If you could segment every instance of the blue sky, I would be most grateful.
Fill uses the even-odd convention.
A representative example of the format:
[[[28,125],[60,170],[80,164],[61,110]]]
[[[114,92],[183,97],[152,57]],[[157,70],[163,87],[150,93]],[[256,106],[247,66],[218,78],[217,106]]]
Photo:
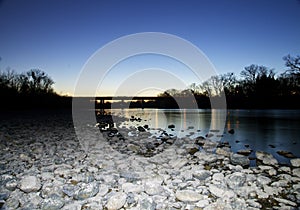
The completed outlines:
[[[70,0],[1,0],[0,5],[0,69],[5,70],[8,66],[20,73],[35,68],[40,68],[49,74],[55,82],[55,90],[59,93],[72,93],[80,72],[90,56],[107,43],[126,35],[143,32],[160,32],[173,34],[189,41],[201,49],[214,65],[218,73],[234,72],[238,75],[245,66],[252,64],[264,65],[273,68],[278,72],[282,72],[285,68],[282,57],[288,54],[295,55],[300,55],[300,0],[200,0],[196,1],[158,0],[102,0],[98,1]],[[118,85],[113,83],[109,86],[112,77],[116,79],[121,75],[130,74],[130,67],[124,68],[119,66],[107,80],[103,92],[107,94]],[[196,82],[183,71],[175,72],[180,77],[185,78],[187,83]],[[148,61],[153,63],[153,57]]]

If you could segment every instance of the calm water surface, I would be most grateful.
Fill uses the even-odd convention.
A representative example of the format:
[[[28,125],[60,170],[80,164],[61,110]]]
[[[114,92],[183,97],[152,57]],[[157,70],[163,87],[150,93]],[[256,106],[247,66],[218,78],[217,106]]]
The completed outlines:
[[[237,151],[241,149],[246,149],[245,145],[249,145],[254,151],[261,150],[271,153],[282,163],[287,163],[288,159],[284,158],[276,153],[279,150],[284,150],[292,152],[295,155],[300,157],[300,110],[215,110],[205,109],[189,110],[167,109],[125,109],[123,110],[108,110],[112,113],[130,118],[133,116],[137,118],[141,118],[142,122],[129,122],[131,121],[122,122],[122,126],[128,126],[147,125],[152,128],[151,132],[155,135],[156,129],[163,129],[179,137],[188,136],[192,138],[199,136],[204,136],[209,133],[213,134],[212,139],[218,141],[229,141],[233,151]],[[168,129],[170,124],[176,125],[174,130]],[[230,135],[227,131],[234,128],[235,133]],[[276,146],[273,148],[269,145]]]

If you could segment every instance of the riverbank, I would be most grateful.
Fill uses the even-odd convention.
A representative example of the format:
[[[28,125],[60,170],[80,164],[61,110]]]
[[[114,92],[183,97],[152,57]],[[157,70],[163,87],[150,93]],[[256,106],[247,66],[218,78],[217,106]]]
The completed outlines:
[[[120,136],[117,131],[103,131],[101,136],[98,128],[93,125],[84,125],[76,129],[81,131],[80,140],[77,139],[70,115],[62,112],[35,115],[15,116],[0,120],[0,131],[1,139],[0,182],[1,186],[0,197],[2,209],[130,209],[257,209],[297,209],[300,203],[300,159],[292,159],[292,166],[281,166],[272,155],[262,152],[257,152],[258,166],[254,168],[248,168],[247,157],[231,153],[228,147],[217,148],[216,153],[212,152],[216,146],[214,142],[204,138],[191,141],[187,138],[162,138],[159,145],[151,145],[153,141],[148,139],[150,135],[138,128],[136,138],[142,141],[137,144],[134,138],[124,135]],[[202,150],[198,151],[200,145]]]

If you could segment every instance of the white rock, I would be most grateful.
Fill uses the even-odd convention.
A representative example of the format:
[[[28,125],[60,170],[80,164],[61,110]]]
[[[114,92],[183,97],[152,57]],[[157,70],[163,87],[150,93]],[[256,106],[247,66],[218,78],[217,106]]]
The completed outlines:
[[[269,197],[269,195],[261,190],[257,190],[256,193],[259,199],[265,199]]]
[[[200,180],[204,180],[210,177],[211,173],[210,171],[204,170],[200,170],[192,172],[192,175],[196,178]]]
[[[230,156],[230,160],[232,164],[237,165],[248,166],[250,163],[250,161],[248,157],[238,154],[236,154],[232,153]]]
[[[296,159],[291,159],[290,161],[292,166],[295,167],[300,167],[300,158],[294,158]]]
[[[170,166],[175,169],[180,169],[188,163],[188,160],[186,159],[179,158],[177,159],[172,159],[169,163]]]
[[[296,176],[300,177],[300,168],[295,168],[295,170],[294,168],[292,172],[294,176]]]
[[[288,181],[286,180],[280,180],[276,182],[274,182],[270,185],[273,187],[279,188],[277,187],[284,187],[288,186]]]
[[[282,188],[276,188],[265,185],[262,187],[264,188],[264,192],[265,192],[269,195],[277,195],[281,189]]]
[[[262,185],[268,185],[271,181],[271,179],[267,177],[263,176],[262,177],[261,175],[257,177],[257,181],[260,185],[264,186]]]
[[[291,168],[286,166],[283,166],[278,169],[279,172],[283,172],[290,173],[291,172]]]
[[[63,206],[62,210],[81,210],[82,208],[82,204],[81,204],[77,201],[78,202],[73,201],[73,203],[70,203],[64,206]]]
[[[125,205],[127,196],[125,193],[121,192],[117,192],[117,193],[111,196],[108,201],[106,206],[108,210],[117,210],[121,208]]]
[[[266,171],[274,168],[271,166],[260,165],[257,167],[263,171]]]
[[[232,208],[230,204],[226,202],[225,202],[221,199],[217,199],[217,201],[205,207],[203,210],[232,210],[235,208]]]
[[[20,185],[20,189],[25,192],[27,193],[31,192],[35,192],[39,190],[41,188],[41,184],[40,179],[35,176],[25,176],[21,181]]]
[[[281,203],[292,206],[296,207],[297,205],[297,204],[289,200],[278,198],[274,197],[275,200]]]
[[[297,191],[300,191],[300,182],[299,184],[295,184],[293,185],[293,189]]]
[[[156,182],[146,181],[148,182],[145,182],[144,186],[145,192],[149,195],[154,195],[161,194],[163,192],[163,188],[160,183]]]
[[[190,190],[180,190],[178,191],[177,191],[175,195],[178,200],[185,202],[195,202],[203,199],[203,195],[200,194],[194,191]]]
[[[250,199],[246,201],[249,205],[250,206],[256,208],[260,208],[258,209],[262,208],[262,205],[255,200],[254,199]]]
[[[231,174],[226,177],[226,181],[229,188],[233,189],[237,189],[235,188],[239,187],[243,186],[246,180],[246,175],[240,172],[236,172],[232,174]]]
[[[273,168],[268,171],[268,172],[270,176],[274,176],[277,175],[277,171]]]
[[[264,163],[262,164],[271,165],[277,165],[278,163],[278,162],[273,156],[273,155],[266,152],[260,151],[256,151],[256,155],[257,159],[262,161]]]
[[[216,149],[216,154],[221,155],[223,155],[229,157],[231,153],[229,148],[227,151],[227,149],[219,148]]]
[[[216,161],[217,161],[217,155],[212,154],[201,151],[197,152],[193,155],[196,157],[200,160],[204,161],[206,163],[212,163]]]
[[[291,181],[292,177],[291,175],[287,174],[281,174],[277,176],[279,179],[288,181],[289,183]]]
[[[231,198],[235,196],[234,192],[233,191],[228,189],[221,185],[216,185],[210,184],[209,187],[209,191],[214,195],[221,198]]]
[[[219,182],[223,182],[225,179],[225,178],[223,173],[215,173],[215,175],[214,173],[212,177],[213,181]]]
[[[203,208],[209,205],[209,201],[206,199],[205,200],[201,200],[196,203],[195,206],[200,207],[198,208]]]
[[[123,184],[122,183],[122,187],[123,191],[127,193],[131,192],[135,193],[139,193],[143,191],[144,191],[144,189],[143,185],[139,185],[131,183],[127,183],[127,182]]]

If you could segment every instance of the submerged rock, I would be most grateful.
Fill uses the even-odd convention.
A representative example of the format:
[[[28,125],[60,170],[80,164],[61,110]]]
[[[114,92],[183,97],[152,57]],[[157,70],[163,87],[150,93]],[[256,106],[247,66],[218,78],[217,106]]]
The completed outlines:
[[[277,154],[278,154],[287,158],[296,158],[296,156],[292,153],[288,151],[279,150],[278,152],[277,150]]]
[[[234,134],[235,133],[234,129],[229,129],[228,132],[230,134]]]
[[[237,153],[242,155],[247,156],[251,154],[252,152],[252,150],[248,149],[246,150],[241,150],[237,151]]]
[[[169,129],[174,129],[175,127],[175,125],[173,124],[171,124],[169,125],[168,126]]]

